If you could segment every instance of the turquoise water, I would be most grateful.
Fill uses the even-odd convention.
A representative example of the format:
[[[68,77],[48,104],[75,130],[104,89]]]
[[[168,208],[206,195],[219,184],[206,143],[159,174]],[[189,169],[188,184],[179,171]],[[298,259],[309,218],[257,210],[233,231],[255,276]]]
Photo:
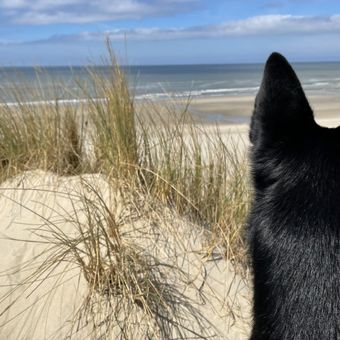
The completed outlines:
[[[181,65],[149,66],[136,66],[124,67],[131,90],[136,99],[147,98],[159,99],[168,97],[170,95],[175,97],[202,96],[224,96],[255,95],[260,84],[263,70],[263,64],[228,64],[224,65]],[[30,67],[23,68],[3,68],[0,74],[0,102],[15,102],[16,98],[12,92],[13,85],[20,93],[22,99],[33,100],[31,90],[38,85],[42,90],[42,96],[41,101],[58,99],[63,100],[81,100],[84,96],[79,90],[77,82],[85,83],[89,82],[87,67],[49,67],[38,70],[39,81],[37,75],[37,70]],[[293,65],[308,95],[331,95],[340,94],[340,63],[297,63]],[[108,74],[108,67],[96,67],[96,70],[104,75]]]

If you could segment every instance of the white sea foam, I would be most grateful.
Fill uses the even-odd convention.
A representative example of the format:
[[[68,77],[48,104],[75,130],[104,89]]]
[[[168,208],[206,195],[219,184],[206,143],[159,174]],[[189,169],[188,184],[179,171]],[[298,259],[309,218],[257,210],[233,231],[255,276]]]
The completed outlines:
[[[321,87],[328,86],[332,84],[330,82],[322,81],[316,81],[318,82],[304,84],[302,85],[306,88]]]
[[[179,92],[169,93],[164,92],[145,94],[138,95],[134,98],[139,99],[156,99],[177,98],[193,97],[206,96],[220,96],[226,94],[234,94],[247,93],[252,94],[257,92],[259,88],[257,85],[253,87],[227,88],[213,89],[196,90]]]
[[[20,105],[34,106],[47,105],[57,105],[55,104],[62,105],[71,104],[76,105],[82,103],[89,103],[90,101],[101,102],[99,101],[104,101],[107,99],[103,98],[99,98],[88,100],[90,99],[80,99],[74,98],[76,99],[64,99],[46,100],[32,101],[12,102],[6,102],[0,103],[1,108],[2,107],[17,107]]]

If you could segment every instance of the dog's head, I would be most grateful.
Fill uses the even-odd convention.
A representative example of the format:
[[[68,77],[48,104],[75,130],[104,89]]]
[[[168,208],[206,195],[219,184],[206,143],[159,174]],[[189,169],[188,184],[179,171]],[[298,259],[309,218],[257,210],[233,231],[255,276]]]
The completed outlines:
[[[297,200],[301,195],[305,195],[304,199],[308,201],[308,195],[314,198],[313,205],[317,195],[321,200],[340,199],[340,129],[320,127],[315,121],[312,110],[305,95],[300,82],[293,69],[284,57],[277,53],[273,53],[266,62],[262,83],[256,98],[250,129],[250,140],[252,144],[252,164],[254,184],[256,192],[260,194],[275,184],[276,189],[282,192],[295,191]]]
[[[250,137],[251,142],[255,146],[263,142],[278,142],[300,137],[302,131],[315,126],[313,114],[300,83],[294,71],[286,59],[278,53],[273,53],[268,59],[266,63],[262,83],[256,98],[254,111],[251,124]]]

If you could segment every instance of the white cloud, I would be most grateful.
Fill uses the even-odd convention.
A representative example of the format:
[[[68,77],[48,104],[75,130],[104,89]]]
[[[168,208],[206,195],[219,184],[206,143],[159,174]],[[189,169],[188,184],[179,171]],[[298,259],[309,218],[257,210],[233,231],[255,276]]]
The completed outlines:
[[[314,33],[335,32],[340,30],[340,15],[336,15],[328,17],[311,17],[303,16],[281,15],[266,15],[262,16],[257,16],[246,19],[215,26],[215,31],[220,35],[245,35],[274,34],[301,33]]]
[[[102,42],[108,37],[113,41],[144,41],[167,40],[234,37],[249,36],[264,36],[287,35],[292,36],[320,34],[340,34],[340,13],[332,16],[320,16],[316,17],[304,16],[282,15],[271,15],[255,16],[242,20],[226,22],[214,25],[206,25],[189,27],[151,28],[117,29],[110,29],[95,32],[85,31],[79,33],[73,34],[54,35],[46,39],[22,42],[0,40],[1,45],[26,44],[64,43],[83,42]],[[42,15],[39,18],[40,21],[47,21],[51,19]],[[167,1],[178,1],[176,0],[164,0]],[[84,21],[87,18],[83,17]]]
[[[310,34],[333,33],[340,33],[340,15],[335,15],[328,17],[312,17],[285,15],[266,15],[252,17],[242,20],[227,22],[215,25],[210,25],[191,27],[159,28],[114,29],[101,32],[82,32],[78,34],[70,35],[55,35],[41,42],[56,42],[79,41],[102,41],[108,36],[113,41],[122,41],[126,39],[129,41],[164,40],[177,39],[229,37],[238,36],[272,35],[285,34]]]
[[[0,9],[2,9],[2,15],[12,22],[18,24],[44,24],[67,23],[85,23],[133,18],[141,18],[152,15],[168,14],[186,11],[192,9],[192,5],[200,4],[200,0],[140,0],[98,0],[94,2],[84,0],[0,0]]]
[[[20,9],[25,7],[26,5],[26,0],[15,0],[9,1],[1,0],[0,2],[0,6],[5,9]]]

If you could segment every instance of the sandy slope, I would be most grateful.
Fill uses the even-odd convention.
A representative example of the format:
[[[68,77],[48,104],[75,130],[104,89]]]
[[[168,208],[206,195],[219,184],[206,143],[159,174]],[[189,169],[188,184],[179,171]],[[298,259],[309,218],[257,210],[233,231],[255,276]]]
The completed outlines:
[[[88,295],[88,286],[78,266],[70,261],[63,253],[57,235],[61,234],[71,239],[77,235],[77,231],[72,221],[77,210],[77,219],[86,223],[80,197],[91,195],[89,184],[96,187],[106,201],[110,203],[118,221],[122,221],[120,227],[126,243],[139,250],[143,256],[150,256],[169,266],[179,268],[183,271],[164,270],[165,279],[175,288],[174,294],[180,301],[177,307],[182,316],[188,320],[183,322],[191,331],[183,329],[182,338],[188,338],[195,333],[218,339],[246,339],[249,328],[249,309],[250,291],[244,281],[235,272],[231,264],[222,259],[217,248],[212,256],[206,257],[203,249],[209,236],[200,228],[180,218],[168,209],[159,207],[150,211],[141,197],[137,200],[142,204],[137,213],[132,212],[136,204],[126,204],[126,192],[119,189],[119,184],[111,188],[104,178],[98,175],[85,176],[81,179],[77,177],[60,178],[52,174],[34,170],[1,184],[0,190],[1,219],[0,232],[1,275],[0,280],[0,339],[62,339],[71,334],[71,339],[84,339],[93,329],[93,323],[90,319],[85,326],[83,321],[79,323],[85,327],[78,332],[78,323],[74,321],[78,310]],[[135,320],[138,324],[132,337],[143,340],[150,327],[145,321],[141,312],[136,310]],[[112,336],[106,338],[115,339],[120,330],[114,328]],[[102,320],[99,312],[98,319],[93,322],[97,324]],[[179,336],[172,329],[172,336]],[[40,268],[41,275],[36,274]],[[49,261],[56,262],[53,266]],[[185,307],[188,303],[190,308]]]

